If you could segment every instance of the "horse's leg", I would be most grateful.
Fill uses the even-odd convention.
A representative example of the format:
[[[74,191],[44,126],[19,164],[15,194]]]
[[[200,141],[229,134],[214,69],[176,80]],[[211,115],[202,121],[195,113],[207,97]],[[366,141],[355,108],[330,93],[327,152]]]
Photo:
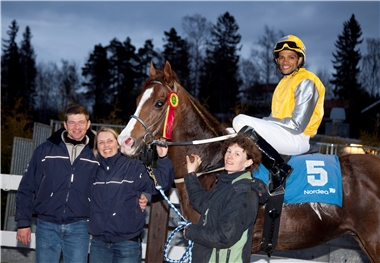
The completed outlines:
[[[380,244],[376,241],[378,238],[379,233],[372,233],[372,237],[368,237],[368,236],[364,239],[363,240],[358,236],[354,235],[353,236],[353,237],[358,243],[361,249],[366,255],[370,261],[372,263],[380,263]],[[365,240],[373,240],[373,242],[368,242],[362,241]]]
[[[251,253],[254,254],[260,252],[262,243],[263,226],[264,224],[265,206],[260,205],[258,211],[257,217],[254,226],[253,233],[252,246]]]
[[[360,187],[360,192],[352,191],[352,193],[363,193],[367,191],[366,198],[361,198],[360,195],[351,194],[351,196],[347,196],[347,199],[350,198],[350,202],[355,204],[356,209],[350,209],[350,213],[351,223],[350,229],[352,229],[352,235],[359,245],[361,249],[367,256],[370,260],[371,263],[380,263],[380,214],[378,209],[380,208],[380,198],[376,196],[377,190],[372,191],[368,184],[369,181],[367,179],[366,183],[361,185],[366,185],[367,189],[362,189],[366,187]]]
[[[379,211],[380,207],[380,193],[378,189],[380,182],[380,162],[378,158],[368,155],[347,155],[340,157],[343,181],[345,187],[344,204],[343,206],[346,212],[346,217],[350,218],[347,228],[351,230],[351,233],[360,246],[361,250],[365,253],[372,263],[380,263],[380,215]]]

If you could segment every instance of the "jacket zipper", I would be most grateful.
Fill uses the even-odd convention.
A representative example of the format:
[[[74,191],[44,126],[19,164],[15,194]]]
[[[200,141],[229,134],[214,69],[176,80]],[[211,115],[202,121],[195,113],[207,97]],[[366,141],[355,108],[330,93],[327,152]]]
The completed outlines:
[[[232,249],[227,249],[227,252],[226,263],[230,262],[229,261],[231,250]]]
[[[71,179],[69,183],[69,186],[66,198],[65,203],[63,214],[64,215],[65,215],[68,201],[70,193],[72,182],[73,184],[74,177],[74,173],[71,174]],[[77,145],[75,145],[72,150],[72,156],[75,156],[77,157],[74,159],[73,159],[72,163],[70,159],[71,168],[73,168],[73,165],[76,159],[80,157],[79,156],[76,156],[76,146]],[[64,219],[64,216],[63,217]]]

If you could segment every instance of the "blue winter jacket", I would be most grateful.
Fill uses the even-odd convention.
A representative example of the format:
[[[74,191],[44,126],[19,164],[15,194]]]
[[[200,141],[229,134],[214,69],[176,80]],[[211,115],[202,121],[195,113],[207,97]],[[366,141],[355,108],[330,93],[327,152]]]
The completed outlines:
[[[91,199],[91,212],[89,224],[89,233],[94,237],[106,242],[119,242],[129,240],[141,234],[145,223],[145,217],[139,205],[139,199],[141,192],[153,194],[159,193],[156,189],[153,181],[149,176],[145,166],[141,161],[133,159],[127,158],[119,153],[106,159],[99,155],[100,164],[92,190]],[[172,185],[174,180],[174,174],[173,165],[169,157],[157,159],[157,168],[152,170],[155,176],[159,185],[165,190],[169,189]]]
[[[90,214],[90,192],[99,164],[95,159],[92,149],[94,144],[94,133],[89,130],[86,135],[89,139],[87,144],[73,163],[71,163],[68,150],[65,143],[62,140],[62,134],[65,130],[61,129],[56,132],[43,143],[36,148],[22,178],[17,192],[16,203],[16,215],[15,219],[18,227],[26,227],[30,226],[32,214],[36,213],[39,219],[50,222],[60,224],[66,224],[88,219]],[[75,151],[75,146],[72,145],[72,151]]]

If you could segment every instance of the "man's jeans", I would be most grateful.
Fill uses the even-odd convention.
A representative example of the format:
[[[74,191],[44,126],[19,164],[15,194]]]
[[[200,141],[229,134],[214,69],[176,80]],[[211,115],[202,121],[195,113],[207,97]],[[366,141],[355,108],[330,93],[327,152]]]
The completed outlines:
[[[113,243],[108,243],[92,237],[90,248],[90,263],[140,263],[142,259],[142,253],[141,240],[137,241],[125,241]]]
[[[57,224],[39,220],[37,221],[36,236],[36,263],[58,263],[62,251],[64,263],[87,263],[89,245],[88,222],[86,221],[81,221],[69,224]]]

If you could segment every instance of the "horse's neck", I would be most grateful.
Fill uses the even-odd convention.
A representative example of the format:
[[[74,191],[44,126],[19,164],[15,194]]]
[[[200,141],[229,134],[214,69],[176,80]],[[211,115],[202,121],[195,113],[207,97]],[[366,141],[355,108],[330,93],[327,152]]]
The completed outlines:
[[[198,105],[189,97],[186,103],[187,107],[181,113],[182,118],[180,120],[173,131],[173,141],[179,142],[209,139],[210,138],[214,138],[228,133],[223,126],[219,123],[202,107]],[[183,175],[186,174],[185,156],[191,154],[199,154],[202,158],[202,168],[204,169],[210,166],[215,165],[222,160],[221,149],[222,142],[216,142],[212,143],[205,143],[189,146],[175,146],[170,149],[170,155],[177,160],[181,160],[179,164],[175,164],[175,170]]]
[[[201,132],[203,136],[203,139],[207,138],[211,138],[224,135],[228,133],[227,132],[225,128],[213,117],[207,112],[205,108],[197,104],[193,98],[192,97],[188,97],[189,103],[191,105],[190,109],[187,114],[191,115],[194,122],[196,122],[198,126],[196,127],[200,128]],[[194,134],[197,137],[199,137],[199,134]],[[198,132],[198,129],[194,129]]]

